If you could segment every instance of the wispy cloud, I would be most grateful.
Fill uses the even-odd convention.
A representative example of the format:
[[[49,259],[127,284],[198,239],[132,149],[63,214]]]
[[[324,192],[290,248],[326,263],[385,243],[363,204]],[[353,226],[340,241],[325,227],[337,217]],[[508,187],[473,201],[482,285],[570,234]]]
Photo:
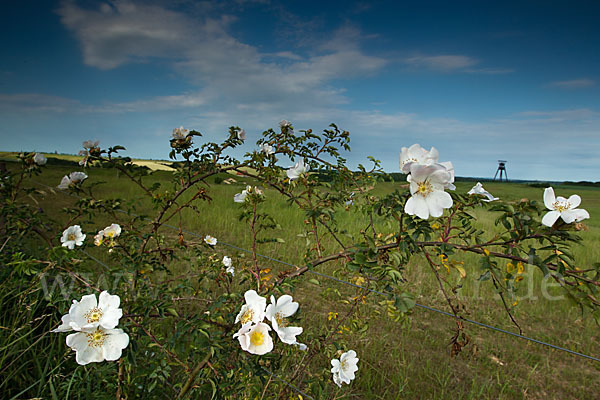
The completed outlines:
[[[59,10],[63,24],[75,33],[82,46],[84,61],[88,65],[102,69],[112,69],[124,64],[145,62],[151,59],[163,59],[191,83],[202,88],[203,94],[232,107],[239,103],[247,105],[254,102],[258,105],[268,102],[280,105],[281,109],[300,101],[317,105],[341,104],[347,101],[342,94],[343,90],[330,86],[332,80],[346,79],[375,73],[387,65],[387,59],[366,53],[361,47],[361,43],[368,39],[358,30],[350,26],[345,26],[333,32],[329,39],[321,40],[310,54],[301,54],[287,50],[276,53],[261,53],[256,47],[242,42],[229,33],[230,27],[236,17],[221,14],[216,17],[192,18],[181,12],[143,3],[113,3],[113,7],[104,6],[98,9],[85,9],[71,2],[64,2]]]
[[[515,72],[515,69],[509,68],[477,68],[473,69],[472,68],[468,69],[465,69],[465,72],[474,74],[495,75],[503,74],[507,74]]]
[[[477,58],[465,55],[447,54],[445,55],[421,55],[404,58],[402,62],[414,68],[422,68],[434,71],[443,72],[447,73],[452,72],[493,75],[512,73],[515,69],[506,68],[475,67],[481,63]]]
[[[36,93],[26,93],[6,94],[0,93],[0,110],[16,112],[43,112],[60,113],[71,112],[82,109],[79,101],[62,97]]]
[[[596,85],[596,81],[588,78],[583,78],[581,79],[577,79],[561,81],[555,81],[548,84],[545,86],[563,89],[580,89],[592,87]]]
[[[0,93],[0,110],[16,112],[57,113],[70,113],[74,114],[95,113],[119,113],[142,112],[149,112],[191,108],[196,108],[206,104],[211,98],[203,93],[193,93],[177,95],[160,96],[128,102],[117,102],[98,104],[86,104],[74,99],[37,93],[28,93],[4,94]]]
[[[461,55],[438,55],[434,56],[416,56],[407,58],[404,60],[406,64],[417,67],[423,67],[434,70],[445,71],[461,70],[479,63],[477,59],[472,57]]]

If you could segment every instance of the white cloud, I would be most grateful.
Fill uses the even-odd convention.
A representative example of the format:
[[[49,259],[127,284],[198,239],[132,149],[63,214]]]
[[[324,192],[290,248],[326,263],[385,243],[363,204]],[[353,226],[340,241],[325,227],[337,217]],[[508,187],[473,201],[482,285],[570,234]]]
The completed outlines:
[[[422,67],[434,70],[445,71],[461,70],[479,63],[479,60],[468,56],[460,55],[438,55],[434,56],[416,56],[407,58],[403,61],[408,64],[417,67]]]
[[[466,69],[465,72],[470,73],[477,74],[492,75],[507,74],[515,72],[515,70],[511,68],[478,68],[474,69]]]
[[[154,149],[163,149],[171,128],[182,125],[203,131],[205,140],[218,140],[226,135],[228,125],[241,125],[248,133],[248,143],[258,138],[259,133],[271,127],[275,128],[281,119],[291,120],[297,129],[313,128],[317,132],[332,122],[351,131],[353,152],[348,157],[351,164],[364,163],[368,154],[382,159],[387,171],[398,171],[397,159],[400,148],[418,142],[427,147],[434,146],[439,149],[443,160],[453,160],[458,175],[494,176],[497,158],[509,159],[509,176],[569,179],[555,161],[566,156],[573,164],[599,167],[596,155],[600,150],[589,138],[600,136],[600,119],[597,112],[590,110],[528,111],[497,120],[471,121],[399,112],[389,113],[372,110],[354,110],[338,81],[378,73],[389,63],[388,59],[363,51],[364,43],[371,39],[347,24],[324,39],[307,38],[310,47],[279,48],[274,52],[263,52],[261,48],[245,43],[231,34],[236,20],[231,16],[212,16],[211,10],[186,14],[154,4],[117,1],[98,9],[84,9],[71,2],[64,2],[59,12],[65,25],[75,34],[81,45],[85,64],[96,68],[111,69],[130,63],[143,63],[158,59],[169,64],[193,86],[189,92],[122,103],[88,106],[66,99],[54,102],[61,111],[73,106],[85,111],[120,113],[113,118],[129,126],[140,126],[139,131],[154,129],[161,142],[131,140],[154,158],[162,155]],[[405,65],[440,72],[454,72],[478,74],[509,74],[513,69],[482,67],[478,58],[455,54],[414,55],[402,60]],[[33,98],[27,101],[40,107],[51,107],[53,98]],[[297,28],[286,20],[277,22],[297,30],[302,37],[309,29]],[[17,100],[0,97],[0,106]],[[489,163],[490,172],[480,169]],[[125,113],[140,113],[134,117]]]
[[[549,87],[564,89],[579,89],[592,87],[596,85],[596,81],[586,78],[578,79],[560,81],[555,81],[546,85]]]
[[[193,17],[155,5],[129,2],[115,2],[113,7],[103,7],[93,10],[82,8],[71,2],[64,2],[59,10],[63,24],[73,31],[81,43],[85,64],[102,69],[112,69],[124,64],[145,62],[155,58],[164,59],[193,84],[202,87],[202,94],[233,108],[237,103],[248,105],[254,102],[259,105],[269,101],[283,109],[299,102],[315,106],[346,103],[341,90],[330,86],[331,81],[376,73],[388,63],[385,59],[364,53],[359,46],[365,39],[357,29],[346,26],[336,31],[329,40],[322,40],[315,53],[304,56],[291,51],[283,51],[276,53],[262,53],[255,47],[242,42],[229,34],[230,25],[235,21],[235,17],[224,15],[214,18],[205,15]]]
[[[202,93],[194,93],[178,95],[162,96],[158,96],[148,99],[127,102],[107,103],[98,105],[84,104],[77,100],[68,98],[35,93],[0,94],[0,110],[19,112],[60,113],[71,113],[75,114],[90,113],[117,113],[162,111],[186,108],[196,108],[206,104],[211,99]]]
[[[186,108],[195,108],[205,105],[209,101],[209,97],[201,93],[194,93],[192,94],[175,95],[165,96],[157,96],[147,100],[139,100],[131,102],[119,103],[115,103],[104,106],[94,107],[92,111],[100,112],[104,111],[109,112],[138,112],[159,111]]]
[[[561,110],[543,111],[535,110],[523,111],[514,115],[518,118],[526,118],[528,122],[549,123],[557,123],[577,121],[591,121],[600,120],[600,112],[594,111],[588,108],[583,108],[579,109],[571,109]]]
[[[155,5],[148,5],[138,6],[133,3],[117,1],[113,3],[113,8],[104,2],[98,10],[90,10],[81,8],[72,2],[63,2],[58,11],[63,24],[75,33],[81,43],[85,64],[102,69],[111,69],[128,62],[142,62],[151,57],[176,57],[187,46],[194,34],[194,30],[189,28],[189,19],[183,15]],[[205,29],[211,29],[209,24]]]
[[[48,112],[57,113],[72,112],[81,108],[81,103],[76,100],[61,97],[35,93],[27,93],[5,94],[0,93],[0,110],[23,112]]]
[[[420,55],[405,58],[401,60],[403,63],[415,68],[423,68],[429,70],[441,72],[457,72],[475,74],[495,75],[513,73],[515,69],[509,68],[495,68],[485,67],[477,68],[473,67],[480,63],[479,59],[470,56],[462,55]]]

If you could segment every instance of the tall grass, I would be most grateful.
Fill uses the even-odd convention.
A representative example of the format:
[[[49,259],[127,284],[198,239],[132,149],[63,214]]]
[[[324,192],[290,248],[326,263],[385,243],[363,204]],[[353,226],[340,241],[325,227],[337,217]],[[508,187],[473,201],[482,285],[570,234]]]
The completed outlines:
[[[450,358],[448,345],[454,323],[451,318],[416,308],[409,319],[397,322],[388,317],[379,303],[384,299],[371,294],[359,311],[357,322],[369,327],[364,335],[344,336],[361,359],[357,376],[350,389],[339,390],[336,398],[390,399],[413,398],[463,398],[468,399],[527,398],[535,399],[596,398],[600,388],[600,365],[571,355],[473,326],[466,326],[472,342],[458,356]],[[545,293],[544,276],[534,267],[528,265],[526,277],[521,283],[521,299],[514,314],[526,335],[597,356],[598,325],[582,316],[567,299],[551,299]],[[231,199],[253,179],[236,177],[237,183],[231,185],[208,183],[212,200],[196,204],[200,213],[186,211],[168,223],[202,235],[210,234],[225,242],[244,248],[250,248],[251,240],[247,226],[238,220],[239,208]],[[305,329],[330,330],[337,321],[328,313],[345,313],[336,292],[344,299],[357,295],[357,290],[307,274],[298,278],[299,285],[294,297],[301,305],[301,320]],[[297,265],[302,265],[307,246],[304,214],[281,199],[275,191],[266,188],[267,201],[262,210],[273,216],[281,227],[270,234],[284,241],[261,245],[258,252]],[[457,256],[457,260],[464,261],[467,274],[465,280],[451,274],[448,279],[462,286],[456,293],[466,307],[465,315],[474,320],[515,331],[491,285],[477,280],[480,274],[477,256],[468,254]],[[43,336],[52,327],[41,323],[30,335],[13,344],[10,338],[1,346],[6,360],[42,340],[45,348],[13,374],[31,371],[39,376],[39,385],[64,385],[56,371],[64,360],[65,347],[60,339]],[[561,185],[554,188],[558,195],[580,194],[583,200],[581,207],[588,210],[592,218],[586,222],[587,230],[579,232],[585,240],[573,250],[578,265],[585,266],[600,260],[597,244],[600,236],[600,189],[586,187]],[[135,213],[151,214],[152,205],[141,199],[141,190],[113,169],[94,169],[87,184],[102,181],[108,182],[93,191],[99,198],[118,197],[126,204],[136,204]],[[415,295],[419,303],[446,309],[446,304],[424,259],[415,257],[407,267],[405,289]],[[486,189],[504,201],[515,202],[525,198],[542,200],[543,189],[512,183],[486,183]],[[369,219],[354,205],[337,213],[339,231],[347,232],[347,243],[358,237]],[[58,221],[67,221],[60,208],[75,202],[74,198],[39,187],[47,193],[39,206]],[[491,235],[499,229],[494,225],[495,213],[481,207],[473,212],[478,226]],[[45,169],[42,183],[54,186],[73,168],[55,166]],[[249,256],[225,246],[217,246],[219,254],[234,256],[237,269],[249,264]],[[318,271],[352,280],[353,275],[338,270],[339,264],[332,263],[319,266]],[[5,313],[4,318],[20,318],[22,323],[36,320],[34,301],[24,314]],[[397,189],[404,190],[399,183],[381,183],[372,192],[381,197]],[[160,182],[165,190],[173,190],[167,185],[169,172],[157,171],[145,179]],[[329,379],[329,358],[319,354],[312,363],[325,366],[322,373]],[[97,220],[97,226],[81,224],[85,231],[93,232],[113,221]],[[294,369],[293,359],[274,372],[286,376]],[[290,267],[261,260],[276,273]],[[392,231],[384,220],[376,218],[376,225],[381,232]],[[325,397],[335,389],[331,387],[310,388]],[[457,182],[457,192],[467,192],[473,183]],[[184,233],[185,240],[192,246],[201,239]],[[327,251],[335,250],[334,241],[324,241]],[[185,272],[190,266],[177,264],[174,269]],[[18,322],[3,319],[2,326],[13,326]],[[81,369],[80,375],[91,374],[90,369]],[[548,288],[548,294],[558,294],[556,288]],[[3,303],[3,310],[13,306]],[[94,254],[106,261],[103,254]],[[318,285],[309,278],[318,278]],[[10,293],[4,289],[7,300]]]

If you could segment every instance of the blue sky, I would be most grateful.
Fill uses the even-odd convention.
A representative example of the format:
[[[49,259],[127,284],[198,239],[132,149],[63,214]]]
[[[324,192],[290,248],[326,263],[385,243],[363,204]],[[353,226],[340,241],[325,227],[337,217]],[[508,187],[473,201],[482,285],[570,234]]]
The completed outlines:
[[[105,146],[122,144],[130,156],[167,159],[171,130],[181,125],[201,131],[208,140],[222,140],[231,124],[245,128],[249,137],[240,153],[253,150],[261,132],[287,119],[298,129],[323,130],[331,121],[351,133],[353,151],[347,157],[352,167],[370,155],[381,160],[386,171],[397,171],[400,147],[417,143],[440,150],[440,161],[453,161],[458,176],[493,177],[499,159],[506,159],[510,178],[550,180],[600,180],[600,3],[593,1],[464,2],[460,1],[359,1],[335,2],[246,0],[210,2],[180,0],[132,1],[22,1],[3,4],[0,16],[0,41],[4,53],[0,59],[0,150],[78,153],[82,140],[97,139]]]

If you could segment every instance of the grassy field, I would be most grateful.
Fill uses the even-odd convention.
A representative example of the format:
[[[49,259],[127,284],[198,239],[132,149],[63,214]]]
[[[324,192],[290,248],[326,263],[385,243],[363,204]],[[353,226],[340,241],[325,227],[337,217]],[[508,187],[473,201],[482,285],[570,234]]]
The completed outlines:
[[[169,171],[173,171],[173,168],[169,167],[170,161],[154,160],[132,159],[132,163],[139,166],[146,167],[154,171],[158,170]],[[82,157],[75,155],[63,154],[43,153],[50,161],[50,163],[64,161],[75,162],[79,162]],[[19,153],[15,152],[4,152],[0,151],[0,161],[16,161]]]
[[[408,398],[451,399],[595,399],[600,391],[600,364],[503,334],[470,325],[466,329],[472,341],[457,357],[450,357],[448,343],[453,333],[454,321],[446,316],[415,308],[408,322],[398,323],[381,314],[376,295],[372,295],[359,312],[360,319],[370,327],[366,335],[341,335],[358,354],[360,361],[356,379],[351,386],[338,391],[335,398],[370,399],[403,399]],[[548,298],[557,292],[555,288],[548,288],[540,272],[529,265],[525,278],[520,284],[522,294],[515,315],[527,336],[599,357],[599,327],[590,319],[582,318],[578,310],[563,298]],[[200,213],[185,212],[181,219],[168,222],[201,235],[210,234],[218,238],[217,252],[232,256],[238,268],[248,263],[248,256],[222,244],[229,243],[248,249],[252,241],[247,226],[238,220],[239,208],[232,198],[253,180],[237,176],[231,185],[209,183],[212,201],[199,203]],[[285,242],[260,245],[259,253],[294,264],[301,264],[306,250],[304,215],[288,205],[274,190],[266,189],[267,200],[263,209],[275,218],[282,227],[273,234]],[[329,312],[345,313],[328,289],[336,289],[346,298],[357,295],[356,289],[308,274],[296,279],[298,286],[293,298],[300,303],[302,323],[306,330],[312,327],[331,328],[335,322],[328,319]],[[515,331],[490,283],[476,281],[480,274],[476,255],[468,255],[458,259],[464,261],[467,274],[457,295],[465,302],[468,318],[505,329]],[[587,229],[580,232],[585,241],[573,251],[578,265],[583,266],[600,261],[600,190],[592,187],[556,185],[555,193],[566,197],[577,192],[582,198],[582,207],[589,211],[591,217],[585,224]],[[414,258],[407,269],[405,290],[415,295],[419,303],[449,311],[423,258]],[[95,196],[134,200],[141,197],[140,189],[113,169],[89,169],[87,183],[108,182],[94,189]],[[485,183],[486,190],[508,202],[514,202],[526,198],[542,201],[543,188],[513,183]],[[39,205],[54,218],[66,220],[59,210],[75,201],[63,193],[36,186],[45,191],[45,198]],[[346,242],[351,244],[367,223],[366,217],[357,212],[340,211],[339,228],[347,230]],[[48,166],[41,176],[29,182],[32,186],[41,183],[56,187],[62,176],[74,170],[71,166]],[[475,211],[478,226],[491,234],[497,229],[494,225],[495,214],[483,208]],[[318,271],[352,281],[355,277],[341,270],[341,264],[332,263],[318,266]],[[373,195],[382,196],[396,189],[405,190],[403,183],[380,183],[373,191]],[[170,172],[158,170],[146,178],[147,182],[160,181],[167,191]],[[323,374],[330,379],[328,355],[319,355],[311,363],[324,366]],[[99,221],[96,226],[88,226],[82,221],[83,230],[92,234],[110,221]],[[473,186],[473,182],[458,182],[456,191],[464,193]],[[264,266],[280,272],[290,267],[265,261]],[[151,206],[142,201],[137,212],[151,214]],[[275,373],[285,377],[293,366],[291,362]],[[198,243],[201,239],[185,233],[188,244]],[[384,233],[387,229],[386,221],[378,220],[377,225]],[[326,252],[336,250],[331,242],[325,242]],[[309,283],[309,278],[317,278],[320,284]],[[460,281],[459,276],[451,275],[450,281]]]

